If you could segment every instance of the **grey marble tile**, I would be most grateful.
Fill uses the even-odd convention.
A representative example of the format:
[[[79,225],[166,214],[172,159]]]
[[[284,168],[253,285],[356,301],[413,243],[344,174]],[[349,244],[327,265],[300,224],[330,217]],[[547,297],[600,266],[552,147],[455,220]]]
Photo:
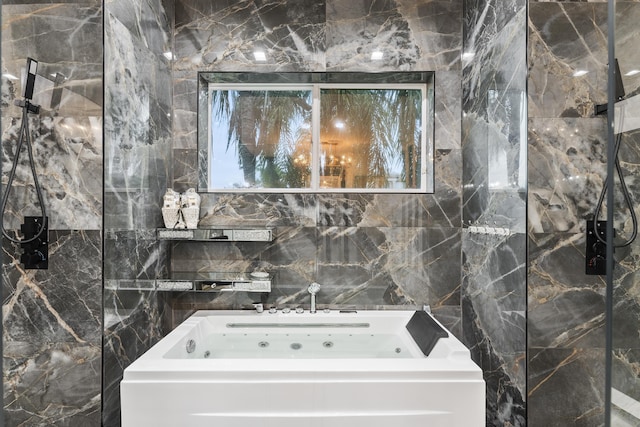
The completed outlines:
[[[465,344],[469,347],[472,358],[483,370],[483,375],[486,385],[486,425],[495,427],[508,425],[524,427],[529,421],[524,387],[526,369],[525,365],[526,351],[512,352],[502,352],[494,347],[490,331],[485,331],[482,320],[477,316],[476,310],[481,307],[481,302],[476,302],[468,294],[462,296],[463,335]]]
[[[55,2],[54,7],[43,7],[32,2],[3,3],[3,31],[2,37],[3,73],[6,72],[19,77],[28,57],[38,60],[38,75],[51,79],[50,75],[60,73],[66,77],[64,87],[98,105],[102,105],[102,52],[100,48],[101,39],[97,36],[103,32],[101,2],[88,0],[80,2]]]
[[[534,233],[547,232],[577,232],[585,229],[585,220],[593,217],[598,198],[602,189],[606,172],[606,121],[602,119],[541,119],[531,118],[529,122],[529,148],[528,153],[529,175],[529,227]],[[605,219],[605,210],[599,218]]]
[[[49,231],[49,270],[24,270],[20,265],[19,250],[5,240],[3,242],[4,326],[4,340],[5,344],[15,341],[41,343],[69,342],[83,345],[88,344],[98,345],[101,339],[101,264],[102,254],[100,233],[96,231]]]
[[[376,1],[368,3],[357,3],[340,0],[327,1],[327,68],[337,70],[364,70],[368,71],[421,69],[428,70],[449,70],[459,68],[459,55],[461,43],[461,3],[446,1],[423,1],[419,2],[401,1]],[[381,60],[372,59],[371,54],[375,51],[384,52]]]
[[[490,104],[507,105],[500,100],[513,94],[524,93],[526,88],[526,35],[523,30],[526,20],[526,10],[524,0],[515,0],[501,3],[497,8],[489,1],[483,1],[465,9],[464,25],[471,30],[465,32],[463,43],[463,113],[481,112],[482,116],[490,120],[492,112]]]
[[[461,139],[460,128],[462,91],[460,70],[442,70],[435,73],[435,136],[434,138],[436,150],[452,150],[461,148]]]
[[[169,67],[153,54],[135,37],[129,33],[124,25],[112,15],[107,14],[105,55],[109,60],[105,79],[106,91],[105,137],[108,142],[105,146],[105,186],[110,202],[105,218],[107,227],[131,228],[136,227],[155,227],[161,225],[159,209],[161,198],[166,190],[171,167],[170,108],[171,100]]]
[[[528,426],[536,427],[578,425],[588,427],[598,427],[604,425],[604,352],[600,349],[544,349],[531,347],[527,355],[529,376],[528,386]]]
[[[491,339],[494,349],[500,353],[511,354],[525,351],[526,347],[526,273],[526,239],[524,234],[515,234],[506,236],[472,233],[465,230],[462,242],[463,263],[462,293],[473,305],[478,324]]]
[[[4,419],[7,427],[26,425],[61,425],[77,427],[92,425],[100,425],[101,346],[99,341],[93,344],[68,343],[42,343],[31,341],[23,342],[15,341],[5,344],[3,348],[4,396]]]
[[[529,32],[530,36],[529,49],[529,117],[591,117],[594,112],[594,105],[606,103],[607,50],[606,41],[607,6],[603,3],[534,2],[530,5],[529,16]],[[577,71],[587,71],[585,75],[573,76]]]
[[[583,234],[555,233],[529,235],[528,316],[528,325],[529,345],[535,347],[571,348],[578,347],[585,348],[602,347],[604,343],[604,277],[585,275],[584,238]]]
[[[198,189],[198,161],[197,156],[198,154],[196,149],[174,149],[172,157],[173,167],[171,171],[173,178],[173,185],[168,185],[176,191],[182,193],[191,188]]]
[[[463,114],[463,147],[462,151],[463,163],[462,171],[463,187],[463,222],[468,225],[475,225],[506,228],[515,232],[525,232],[525,225],[525,177],[526,165],[524,161],[524,135],[508,135],[477,114]]]
[[[104,241],[104,277],[109,280],[120,279],[131,279],[150,280],[166,276],[168,267],[169,243],[156,240],[155,230],[120,230],[116,231],[106,231]],[[110,302],[106,301],[105,306]]]
[[[136,38],[152,52],[156,54],[161,61],[169,61],[163,54],[171,51],[172,33],[172,25],[170,11],[166,9],[166,1],[162,0],[151,0],[135,2],[128,0],[107,0],[107,6],[108,10],[117,20],[123,24],[129,34]]]
[[[35,168],[48,216],[51,229],[100,229],[101,225],[102,192],[101,188],[102,174],[102,142],[100,129],[103,121],[98,117],[84,118],[47,116],[31,117],[29,121]],[[5,228],[10,229],[18,229],[24,216],[40,216],[41,212],[26,149],[26,141],[24,139],[13,185],[9,190],[9,200],[5,217]],[[3,175],[8,176],[16,151],[22,120],[3,117],[6,131],[3,136],[3,141],[7,141],[2,148]]]
[[[462,167],[461,150],[437,150],[435,162],[435,190],[434,194],[421,195],[417,194],[378,194],[369,196],[366,205],[362,206],[363,210],[354,219],[356,225],[363,227],[387,227],[391,226],[404,227],[453,227],[461,225],[461,180],[460,171]]]
[[[325,3],[308,0],[298,0],[293,2],[281,3],[257,3],[246,1],[231,3],[190,2],[180,1],[176,2],[175,48],[176,52],[175,70],[194,70],[215,69],[221,71],[259,70],[283,71],[306,70],[323,71],[325,66],[324,55],[325,35],[324,31],[325,13]],[[254,49],[266,52],[267,59],[264,63],[256,64],[253,55]]]
[[[196,73],[190,70],[185,71],[174,71],[173,75],[174,79],[173,90],[173,111],[172,116],[174,128],[172,133],[174,149],[196,149],[197,145],[197,135],[198,89]]]
[[[311,226],[316,224],[317,212],[317,203],[314,195],[306,194],[265,194],[209,193],[202,195],[201,214],[200,225],[205,226],[231,226],[235,225],[248,226],[288,226],[292,225]]]
[[[154,292],[120,291],[106,293],[105,297],[110,303],[105,309],[105,320],[104,341],[102,349],[103,362],[102,411],[102,425],[109,426],[120,426],[120,401],[119,386],[124,369],[163,337],[168,331],[163,329],[162,322],[163,316],[166,306],[159,295]],[[117,304],[111,302],[117,299]]]

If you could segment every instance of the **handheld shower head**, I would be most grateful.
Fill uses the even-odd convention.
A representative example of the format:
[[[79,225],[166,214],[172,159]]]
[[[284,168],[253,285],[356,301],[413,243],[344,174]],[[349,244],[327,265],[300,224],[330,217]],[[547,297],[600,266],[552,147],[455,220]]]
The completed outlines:
[[[38,61],[31,58],[27,58],[27,68],[26,81],[24,89],[23,97],[30,100],[33,98],[33,94],[35,83]]]

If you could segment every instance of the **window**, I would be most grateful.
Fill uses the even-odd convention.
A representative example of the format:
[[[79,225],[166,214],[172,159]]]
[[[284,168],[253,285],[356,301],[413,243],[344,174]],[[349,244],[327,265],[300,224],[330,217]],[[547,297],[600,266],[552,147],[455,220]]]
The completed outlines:
[[[343,73],[285,73],[273,75],[255,74],[267,82],[229,81],[227,73],[200,73],[200,111],[206,111],[206,120],[199,116],[200,182],[200,191],[244,192],[433,192],[433,149],[432,88],[431,79],[423,78],[427,73],[391,73],[387,75]],[[406,74],[423,77],[421,81],[403,81]],[[202,78],[202,74],[214,74],[223,78]]]

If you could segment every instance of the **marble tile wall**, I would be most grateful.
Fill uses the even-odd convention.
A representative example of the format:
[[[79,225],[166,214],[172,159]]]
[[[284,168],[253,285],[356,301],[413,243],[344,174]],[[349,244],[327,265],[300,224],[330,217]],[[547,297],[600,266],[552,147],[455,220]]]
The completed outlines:
[[[324,285],[318,297],[319,305],[371,307],[430,304],[438,318],[444,321],[459,337],[473,347],[474,358],[485,368],[488,385],[488,425],[524,425],[525,353],[525,218],[526,152],[522,146],[524,136],[526,72],[526,2],[510,2],[504,10],[494,2],[470,5],[465,14],[462,1],[366,1],[330,0],[326,2],[304,1],[263,4],[242,0],[233,4],[178,0],[176,4],[174,83],[174,188],[180,191],[197,184],[196,157],[196,71],[345,71],[436,70],[435,195],[317,195],[283,194],[267,195],[203,194],[202,225],[247,225],[276,227],[276,240],[269,244],[220,244],[179,243],[172,248],[171,270],[233,271],[262,268],[275,273],[274,287],[265,302],[279,306],[307,304],[306,284],[315,280]],[[237,308],[251,303],[253,296],[228,294],[217,297],[185,295],[172,300],[176,323],[194,308]],[[479,33],[481,38],[466,41],[468,46],[478,47],[478,57],[490,62],[500,72],[486,76],[480,66],[466,67],[461,60],[464,34]],[[462,225],[464,208],[465,219],[508,231],[507,236],[471,234]],[[269,61],[257,65],[250,54],[256,46],[267,50]],[[370,61],[371,50],[383,48],[385,61]],[[478,191],[468,193],[463,202],[462,189],[477,185]],[[462,112],[482,117],[461,122]],[[483,137],[478,143],[463,142],[465,138]]]
[[[594,117],[594,105],[606,103],[607,67],[607,2],[531,2],[529,8],[529,117],[528,121],[529,157],[528,236],[529,251],[528,328],[528,402],[529,426],[567,425],[600,426],[604,424],[605,277],[585,275],[585,221],[592,217],[606,174],[606,117]],[[620,258],[615,270],[614,369],[613,386],[637,400],[640,396],[640,386],[637,373],[638,299],[637,295],[638,245],[637,241],[630,246],[628,255],[623,258],[621,249],[616,255]],[[627,94],[638,93],[639,77],[623,75],[640,66],[640,57],[632,40],[637,40],[640,3],[616,1],[616,49]],[[639,139],[637,132],[624,134],[620,154],[621,163],[633,201],[640,197],[637,181]],[[615,226],[622,238],[631,234],[631,221],[620,197],[620,187],[616,186]],[[624,420],[627,415],[614,407],[614,416]],[[627,419],[628,425],[637,425],[637,419]]]
[[[230,269],[260,266],[275,270],[278,279],[268,302],[296,305],[307,300],[300,285],[316,279],[325,284],[319,303],[364,306],[431,304],[437,316],[468,344],[487,374],[490,425],[523,425],[525,366],[528,370],[528,416],[530,425],[602,425],[604,280],[584,274],[584,220],[590,216],[604,177],[604,120],[592,117],[593,104],[604,102],[606,75],[606,2],[529,2],[529,92],[526,108],[522,109],[521,27],[526,20],[525,4],[515,0],[500,8],[490,1],[463,8],[460,1],[368,2],[366,7],[346,1],[311,2],[257,7],[252,1],[229,4],[177,0],[175,6],[174,83],[161,53],[170,50],[172,2],[105,2],[105,32],[118,31],[104,46],[116,58],[105,78],[125,78],[105,87],[105,102],[115,108],[105,118],[106,199],[104,203],[105,279],[152,278],[176,267]],[[156,208],[170,173],[177,191],[195,185],[195,70],[338,71],[436,70],[436,193],[432,195],[272,195],[252,196],[205,194],[203,220],[208,224],[248,224],[276,226],[278,237],[273,243],[219,246],[177,245],[168,259],[168,249],[154,242],[152,230],[161,222]],[[37,272],[20,270],[12,244],[3,243],[5,416],[11,426],[43,419],[67,425],[98,425],[100,417],[100,377],[101,225],[102,218],[101,55],[102,11],[98,2],[88,0],[37,5],[3,1],[3,71],[18,76],[27,55],[40,59],[43,73],[62,72],[66,77],[64,103],[33,120],[36,151],[52,225],[51,269]],[[166,300],[164,296],[132,290],[105,289],[106,364],[105,425],[117,425],[115,381],[125,365],[164,333],[160,319],[168,309],[186,312],[200,306],[239,307],[249,300],[228,295],[214,300]],[[634,379],[638,345],[630,338],[637,335],[636,246],[618,266],[617,287],[616,372],[619,378]],[[633,67],[638,2],[618,2],[622,72]],[[19,116],[11,101],[20,94],[20,85],[4,76],[2,84],[3,164],[14,156],[6,140],[15,140]],[[521,128],[513,126],[528,115],[528,222],[525,230]],[[4,224],[14,230],[34,200],[27,195],[13,198]],[[621,154],[625,171],[637,170],[638,135],[626,135]],[[247,54],[259,42],[273,51],[272,61],[256,68]],[[367,61],[367,49],[383,45],[393,53],[384,64]],[[524,356],[524,279],[528,280],[528,357]],[[624,77],[628,94],[638,92],[638,77]],[[634,394],[635,381],[617,383],[626,393]],[[123,339],[127,347],[108,346],[108,337]],[[468,47],[475,47],[473,60],[459,60]],[[86,384],[70,395],[65,384]],[[572,73],[585,67],[590,73],[576,79]],[[628,219],[620,214],[620,228],[628,232]],[[76,30],[77,37],[66,37],[65,25]],[[637,180],[631,178],[630,189],[637,195]],[[529,248],[528,271],[522,254]],[[482,232],[479,226],[495,228],[491,233]]]
[[[156,240],[154,231],[162,222],[160,206],[171,172],[171,114],[172,92],[170,59],[164,53],[171,52],[173,16],[173,3],[160,0],[144,1],[115,0],[105,2],[105,109],[104,122],[105,140],[104,279],[104,322],[102,418],[102,426],[120,426],[119,385],[124,368],[167,333],[162,324],[166,307],[163,295],[134,283],[166,276],[168,261],[168,246]]]
[[[464,341],[470,346],[474,358],[484,370],[489,396],[487,400],[487,426],[526,426],[525,390],[526,384],[526,243],[525,235],[526,210],[526,96],[526,2],[522,0],[465,2],[462,81],[463,92],[462,119],[463,228],[462,233],[463,276],[461,294]]]
[[[181,191],[196,184],[196,157],[197,71],[354,71],[437,70],[436,193],[432,195],[275,195],[203,194],[201,225],[237,224],[276,227],[277,239],[269,245],[239,244],[224,248],[198,244],[176,245],[173,253],[171,269],[181,271],[187,266],[201,270],[232,269],[260,266],[276,272],[275,286],[267,302],[280,305],[306,303],[304,285],[314,280],[324,284],[319,303],[369,305],[430,303],[436,309],[459,310],[460,274],[447,273],[444,280],[438,278],[438,272],[460,272],[460,135],[459,131],[460,89],[461,3],[457,1],[376,1],[361,3],[342,1],[319,2],[303,0],[296,2],[261,4],[245,1],[232,4],[185,1],[176,1],[174,83],[174,188]],[[259,46],[268,50],[268,62],[257,65],[250,53]],[[385,52],[385,60],[377,62],[370,59],[371,50],[382,48]],[[251,296],[239,296],[234,305],[241,306]]]
[[[40,113],[29,118],[35,162],[49,216],[49,270],[24,270],[19,259],[20,250],[6,239],[2,240],[4,426],[51,425],[82,426],[100,424],[102,285],[102,16],[101,2],[94,0],[41,3],[18,1],[4,1],[2,7],[2,177],[4,185],[15,153],[21,121],[21,110],[12,103],[22,97],[21,74],[29,56],[39,61],[34,101],[41,106]],[[40,215],[24,148],[3,222],[12,235],[18,229],[24,215]],[[53,77],[57,72],[64,76],[59,102],[53,102]]]

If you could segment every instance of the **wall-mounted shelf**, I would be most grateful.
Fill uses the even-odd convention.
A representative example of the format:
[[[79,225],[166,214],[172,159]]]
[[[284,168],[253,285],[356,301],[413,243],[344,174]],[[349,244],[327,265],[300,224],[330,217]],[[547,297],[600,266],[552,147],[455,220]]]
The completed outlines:
[[[172,272],[168,279],[155,279],[153,289],[162,291],[224,292],[229,291],[262,292],[271,292],[272,275],[262,272],[243,273],[201,272]],[[271,242],[274,238],[273,228],[211,228],[189,229],[177,229],[157,228],[156,232],[157,240],[205,242]]]
[[[261,272],[251,273],[202,273],[182,272],[172,274],[172,278],[163,279],[135,281],[131,280],[111,281],[106,288],[112,289],[125,290],[152,291],[206,292],[229,292],[234,291],[257,292],[270,292],[273,275]]]
[[[270,292],[272,277],[270,274],[261,272],[251,273],[218,273],[212,272],[202,273],[180,272],[181,273],[174,272],[171,279],[160,279],[156,280],[156,285],[159,290],[179,290],[183,291],[187,290],[204,292],[245,291],[250,292]]]
[[[271,242],[274,238],[274,234],[272,229],[264,228],[213,228],[191,229],[177,229],[157,228],[157,240],[177,240],[200,241],[222,241],[226,242],[233,241],[238,241]]]

